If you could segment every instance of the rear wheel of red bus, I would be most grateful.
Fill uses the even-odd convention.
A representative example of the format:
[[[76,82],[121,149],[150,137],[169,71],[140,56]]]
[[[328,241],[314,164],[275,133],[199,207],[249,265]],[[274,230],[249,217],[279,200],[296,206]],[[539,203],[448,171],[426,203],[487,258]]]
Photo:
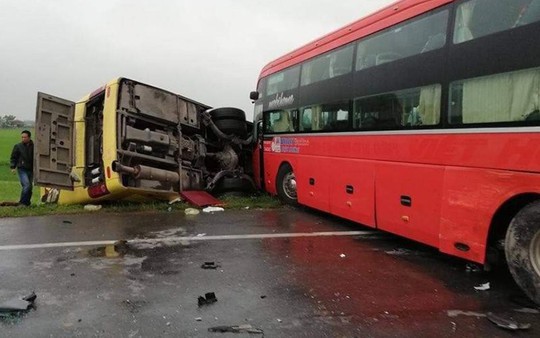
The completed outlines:
[[[506,257],[510,271],[518,285],[523,289],[528,296],[538,304],[540,304],[540,201],[536,201],[523,208],[513,219],[508,229],[505,241],[505,249]]]
[[[297,205],[297,193],[296,180],[295,175],[292,168],[289,164],[285,164],[280,167],[277,176],[277,190],[278,196],[282,202],[291,205]]]

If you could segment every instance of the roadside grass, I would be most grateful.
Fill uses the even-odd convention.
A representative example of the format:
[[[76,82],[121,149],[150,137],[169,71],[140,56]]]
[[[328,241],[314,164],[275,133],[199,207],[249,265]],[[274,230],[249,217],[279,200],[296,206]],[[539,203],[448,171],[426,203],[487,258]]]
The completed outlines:
[[[14,145],[20,142],[21,137],[20,134],[25,129],[0,129],[0,165],[9,165],[10,156]],[[35,130],[29,130],[33,133]]]
[[[195,208],[189,204],[181,202],[170,205],[164,201],[152,201],[144,203],[124,202],[111,202],[102,204],[102,209],[98,211],[85,211],[83,205],[63,205],[38,203],[28,207],[0,207],[0,218],[11,217],[42,216],[47,215],[77,214],[90,213],[113,213],[136,212],[181,212],[188,208]],[[266,209],[279,208],[281,204],[278,199],[265,194],[257,194],[252,196],[224,196],[220,199],[224,204],[225,210],[252,209],[258,209],[262,208]]]
[[[41,216],[46,215],[67,214],[90,213],[96,212],[101,213],[142,212],[179,212],[193,206],[186,203],[178,203],[171,205],[163,201],[152,201],[144,203],[139,203],[125,202],[121,201],[104,203],[101,210],[97,211],[85,211],[83,205],[67,205],[45,204],[41,203],[39,193],[40,190],[38,186],[34,186],[32,201],[32,206],[28,207],[0,207],[0,218],[11,217]],[[16,174],[11,173],[9,166],[9,158],[14,144],[19,142],[21,129],[0,129],[0,202],[17,202],[20,196],[21,188],[18,178]],[[219,199],[224,202],[225,209],[237,209],[276,208],[281,206],[279,200],[265,194],[255,194],[251,196],[224,195]]]

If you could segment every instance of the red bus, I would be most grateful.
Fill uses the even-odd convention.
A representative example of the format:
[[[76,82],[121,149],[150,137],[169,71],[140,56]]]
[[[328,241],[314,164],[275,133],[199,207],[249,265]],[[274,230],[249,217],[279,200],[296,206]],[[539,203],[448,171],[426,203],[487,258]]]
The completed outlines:
[[[504,256],[517,283],[535,302],[540,303],[540,146],[540,87],[540,0],[403,0],[312,42],[268,64],[261,72],[256,92],[250,93],[255,105],[255,131],[257,146],[254,156],[255,178],[260,187],[290,204],[301,204],[436,247],[442,252],[482,264],[491,264]]]

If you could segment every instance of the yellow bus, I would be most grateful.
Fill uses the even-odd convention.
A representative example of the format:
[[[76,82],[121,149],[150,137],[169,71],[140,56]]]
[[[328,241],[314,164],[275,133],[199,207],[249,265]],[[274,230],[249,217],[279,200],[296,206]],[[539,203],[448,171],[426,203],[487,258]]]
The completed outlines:
[[[42,201],[55,202],[61,204],[92,203],[106,200],[135,199],[156,199],[170,200],[192,191],[212,191],[234,189],[249,189],[254,186],[251,177],[251,141],[249,133],[251,123],[246,121],[244,112],[236,108],[223,108],[213,109],[209,106],[159,88],[124,78],[117,78],[76,102],[38,92],[36,115],[35,160],[35,184],[42,186]]]

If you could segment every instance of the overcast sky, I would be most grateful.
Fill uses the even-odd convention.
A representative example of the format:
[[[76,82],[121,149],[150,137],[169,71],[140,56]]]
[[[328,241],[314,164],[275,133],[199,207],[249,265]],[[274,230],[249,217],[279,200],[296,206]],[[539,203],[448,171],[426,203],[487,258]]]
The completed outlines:
[[[126,77],[174,92],[215,107],[232,106],[244,109],[250,119],[253,113],[248,93],[255,89],[257,78],[262,67],[272,60],[320,36],[345,25],[395,1],[393,0],[294,0],[285,1],[229,0],[95,0],[91,1],[71,0],[0,0],[0,115],[12,114],[26,120],[33,120],[35,115],[36,93],[40,91],[75,101],[116,77]]]

